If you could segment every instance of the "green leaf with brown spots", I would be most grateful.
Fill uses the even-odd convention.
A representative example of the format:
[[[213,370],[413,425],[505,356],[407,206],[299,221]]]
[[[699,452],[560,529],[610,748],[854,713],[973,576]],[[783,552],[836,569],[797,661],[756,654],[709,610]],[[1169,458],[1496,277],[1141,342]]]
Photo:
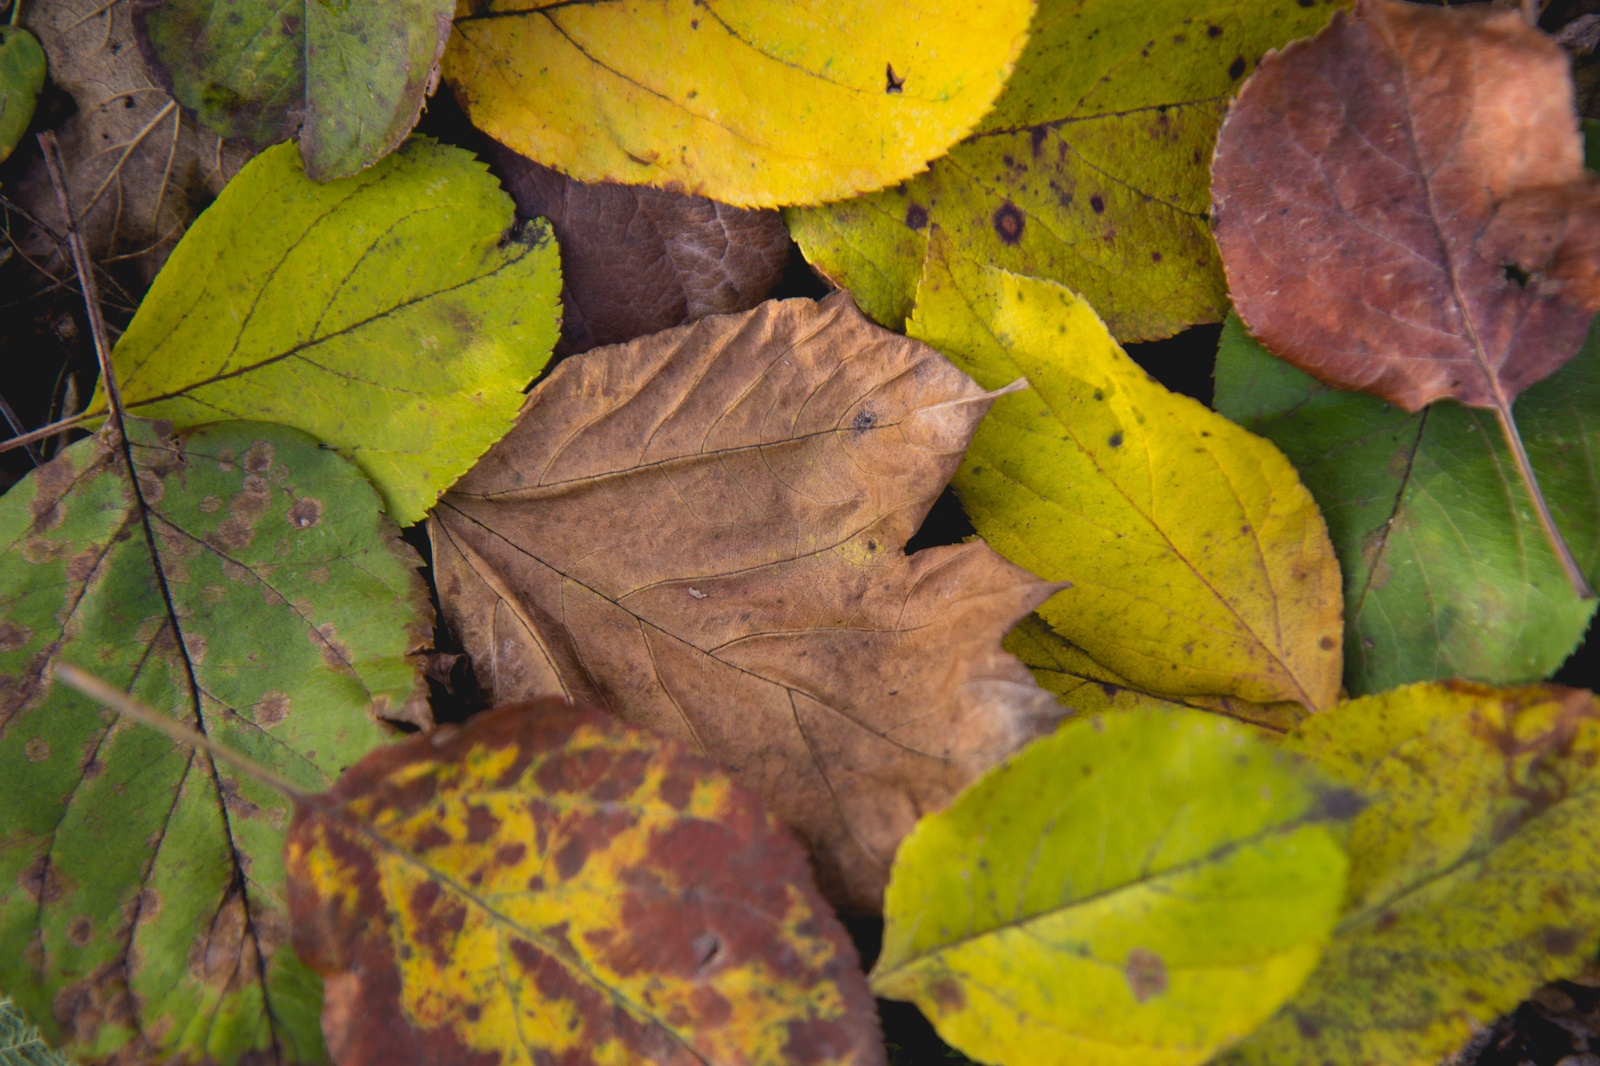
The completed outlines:
[[[1342,918],[1318,967],[1299,994],[1223,1061],[1228,1066],[1362,1066],[1431,1066],[1547,981],[1582,971],[1600,945],[1600,851],[1600,703],[1591,692],[1547,685],[1502,690],[1461,682],[1420,684],[1346,703],[1307,721],[1289,745],[1316,760],[1325,772],[1373,798],[1351,827],[1349,888]]]
[[[922,174],[897,187],[846,201],[785,212],[792,232],[811,263],[852,294],[860,307],[881,324],[897,331],[911,312],[930,225],[941,226],[974,262],[1064,283],[1092,303],[1117,338],[1128,341],[1165,337],[1193,323],[1220,320],[1227,310],[1226,287],[1209,228],[1209,155],[1230,96],[1265,52],[1321,28],[1335,7],[1329,0],[1161,0],[1132,4],[1117,0],[1041,0],[1030,28],[1030,39],[995,107],[964,140]]]
[[[553,1063],[651,1063],[660,1066],[878,1066],[885,1059],[872,1001],[850,940],[818,890],[803,850],[753,794],[689,748],[590,708],[548,698],[484,711],[452,735],[419,736],[374,752],[351,769],[324,795],[303,797],[289,833],[290,906],[296,951],[327,980],[323,1028],[339,1066],[488,1066]]]
[[[946,810],[923,819],[898,850],[886,896],[883,950],[870,979],[877,994],[917,1002],[944,1039],[980,1061],[1017,1066],[1180,1066],[1199,1063],[1246,1034],[1295,991],[1315,965],[1338,915],[1345,879],[1344,824],[1359,804],[1354,794],[1237,724],[1203,712],[1146,706],[1124,713],[1073,720],[974,783]]]
[[[0,497],[0,987],[55,1043],[86,1064],[122,1058],[229,1065],[276,1047],[282,1064],[325,1062],[318,1020],[320,984],[289,948],[282,852],[288,801],[149,730],[125,724],[49,678],[54,662],[78,664],[308,789],[322,788],[390,732],[375,716],[429,721],[416,651],[430,635],[431,615],[413,554],[380,511],[377,493],[355,467],[302,432],[259,423],[225,422],[176,435],[161,424],[129,419],[135,481],[110,430],[75,445]]]

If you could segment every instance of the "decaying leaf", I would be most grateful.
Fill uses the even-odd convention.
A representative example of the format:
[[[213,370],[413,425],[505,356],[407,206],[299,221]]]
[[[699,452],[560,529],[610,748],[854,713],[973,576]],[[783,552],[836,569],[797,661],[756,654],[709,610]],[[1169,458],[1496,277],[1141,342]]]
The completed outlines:
[[[560,246],[563,284],[561,354],[573,354],[606,344],[621,343],[713,314],[744,312],[762,301],[783,272],[792,242],[779,214],[771,210],[750,210],[645,186],[578,182],[487,139],[486,146],[523,219],[547,218]]]
[[[974,126],[998,95],[1025,40],[1034,0],[996,0],[978,5],[939,0],[889,8],[872,0],[840,0],[816,9],[779,0],[681,0],[529,5],[516,0],[462,0],[442,71],[474,125],[514,150],[582,180],[650,184],[742,206],[817,203],[884,187],[918,172]]]
[[[295,948],[326,980],[324,1027],[334,1060],[345,1066],[646,1062],[675,1066],[711,1063],[807,1066],[883,1063],[874,1007],[848,936],[815,887],[804,853],[754,796],[713,765],[677,745],[597,711],[547,699],[483,712],[454,734],[416,737],[374,752],[344,774],[328,793],[298,807],[287,847]]]
[[[808,259],[846,289],[872,318],[897,331],[911,312],[930,226],[938,225],[973,262],[1062,282],[1088,299],[1122,341],[1164,338],[1192,323],[1220,320],[1227,308],[1222,272],[1208,229],[1208,166],[1211,147],[1230,95],[1264,52],[1322,27],[1333,8],[1329,0],[1145,0],[1041,0],[1026,48],[997,104],[974,131],[920,177],[884,192],[787,214],[789,223]]]
[[[1547,980],[1582,970],[1600,944],[1600,855],[1594,847],[1600,816],[1600,704],[1591,693],[1552,685],[1503,690],[1465,683],[1419,684],[1347,703],[1303,723],[1297,746],[1330,774],[1374,798],[1353,824],[1349,844],[1351,863],[1345,913],[1320,964],[1299,994],[1222,1062],[1231,1064],[1431,1066]]]
[[[46,57],[36,38],[18,25],[0,25],[0,163],[8,157],[26,131],[34,113],[36,98],[44,83],[46,71]]]
[[[1222,695],[1260,703],[1295,701],[1315,711],[1333,704],[1339,687],[1341,619],[1338,564],[1317,507],[1286,458],[1269,443],[1154,381],[1120,349],[1090,305],[1060,285],[974,264],[935,229],[908,334],[936,347],[986,388],[1026,375],[1032,389],[1002,398],[980,426],[952,483],[979,533],[1006,558],[1047,578],[1072,582],[1038,611],[1067,640],[1141,690],[1177,696]]]
[[[267,420],[305,430],[351,459],[378,486],[389,514],[402,524],[416,523],[443,490],[508,429],[527,384],[545,364],[556,337],[559,283],[558,252],[541,222],[511,233],[514,207],[483,166],[462,150],[418,138],[356,177],[318,184],[308,179],[292,145],[264,151],[232,182],[176,249],[112,354],[127,409],[189,426],[225,417]],[[106,396],[101,385],[88,410],[103,414]]]
[[[262,424],[227,422],[171,437],[156,424],[129,419],[136,483],[128,479],[121,449],[109,430],[73,446],[0,498],[0,938],[0,985],[55,1043],[85,1063],[125,1059],[230,1066],[253,1052],[280,1063],[322,1063],[318,983],[289,949],[282,858],[288,801],[155,733],[120,722],[50,678],[55,661],[86,664],[111,682],[309,789],[321,788],[388,734],[372,714],[429,722],[417,648],[430,637],[430,612],[414,554],[380,513],[377,494],[354,467],[300,432]]]
[[[1014,1066],[1096,1066],[1134,1063],[1177,1066],[1200,1063],[1256,1026],[1296,991],[1315,965],[1339,912],[1348,862],[1343,846],[1344,824],[1360,805],[1356,796],[1238,726],[1199,711],[1146,708],[1068,723],[972,785],[949,809],[920,821],[897,855],[886,899],[884,947],[870,980],[877,994],[915,1001],[947,1041],[983,1061]]]
[[[262,148],[294,136],[298,130],[306,172],[318,181],[357,173],[394,149],[415,126],[426,94],[436,85],[439,62],[451,30],[452,0],[365,0],[338,4],[272,0],[132,0],[139,44],[167,91],[210,131]]]
[[[1216,409],[1284,449],[1319,504],[1343,568],[1346,622],[1344,683],[1351,694],[1363,696],[1415,681],[1459,676],[1501,684],[1540,680],[1554,672],[1582,639],[1597,605],[1574,594],[1541,529],[1492,416],[1444,400],[1412,414],[1369,395],[1333,389],[1274,357],[1230,318],[1216,359]],[[1514,408],[1541,486],[1578,559],[1594,581],[1600,581],[1600,494],[1591,457],[1600,451],[1600,335],[1593,334],[1578,356],[1518,397]]]
[[[696,747],[758,792],[813,851],[825,893],[845,907],[876,910],[895,848],[919,816],[939,808],[992,763],[1049,728],[1061,712],[999,644],[1005,629],[1060,586],[1037,580],[978,542],[904,554],[902,548],[940,491],[992,398],[934,351],[867,323],[843,293],[822,301],[777,301],[569,359],[532,393],[520,424],[441,500],[430,526],[440,598],[493,701],[554,692],[587,701]]]
[[[146,282],[153,277],[187,226],[249,158],[249,151],[198,129],[149,77],[138,49],[131,44],[130,0],[52,0],[25,4],[22,23],[37,36],[47,55],[51,82],[71,95],[77,110],[57,130],[73,207],[90,256],[97,262],[133,258]],[[73,274],[65,242],[66,225],[41,159],[6,194],[41,224],[17,228],[12,235],[20,250],[56,276]]]

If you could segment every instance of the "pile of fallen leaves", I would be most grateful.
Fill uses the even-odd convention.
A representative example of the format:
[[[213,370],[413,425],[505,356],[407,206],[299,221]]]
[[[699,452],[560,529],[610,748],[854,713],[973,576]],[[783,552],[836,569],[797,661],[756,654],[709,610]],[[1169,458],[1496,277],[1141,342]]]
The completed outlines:
[[[1498,1064],[1588,1054],[1600,916],[1600,699],[1547,680],[1585,635],[1600,578],[1600,180],[1587,171],[1568,53],[1519,9],[1370,0],[1201,0],[791,5],[777,1],[519,5],[503,0],[330,4],[257,0],[34,0],[0,27],[0,175],[7,272],[37,303],[3,328],[7,369],[30,359],[15,338],[53,333],[94,363],[39,359],[49,379],[3,446],[20,473],[0,500],[0,1064],[875,1063],[910,1060],[881,1030],[874,996],[914,1003],[949,1046],[989,1064]],[[1122,347],[1222,321],[1212,405],[1166,389]],[[948,486],[975,535],[907,551]],[[456,145],[412,132],[441,78],[463,118]],[[797,248],[831,294],[767,300]],[[882,948],[866,974],[841,917],[882,915]],[[434,712],[455,686],[492,708],[440,725]]]

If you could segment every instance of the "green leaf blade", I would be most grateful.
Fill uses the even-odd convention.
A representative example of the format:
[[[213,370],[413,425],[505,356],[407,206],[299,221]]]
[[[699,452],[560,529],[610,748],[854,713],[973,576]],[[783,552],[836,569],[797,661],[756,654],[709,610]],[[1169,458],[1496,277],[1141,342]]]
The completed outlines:
[[[46,56],[39,42],[30,32],[16,25],[0,25],[0,162],[8,157],[25,134],[32,119],[38,94],[42,90],[46,73]]]

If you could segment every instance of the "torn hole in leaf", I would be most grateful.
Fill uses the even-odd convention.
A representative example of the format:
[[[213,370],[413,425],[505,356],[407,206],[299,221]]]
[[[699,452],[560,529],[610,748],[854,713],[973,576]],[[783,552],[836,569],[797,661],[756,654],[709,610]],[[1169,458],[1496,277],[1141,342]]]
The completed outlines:
[[[1506,279],[1516,284],[1519,289],[1526,290],[1531,277],[1530,273],[1515,263],[1504,263],[1503,272]]]

